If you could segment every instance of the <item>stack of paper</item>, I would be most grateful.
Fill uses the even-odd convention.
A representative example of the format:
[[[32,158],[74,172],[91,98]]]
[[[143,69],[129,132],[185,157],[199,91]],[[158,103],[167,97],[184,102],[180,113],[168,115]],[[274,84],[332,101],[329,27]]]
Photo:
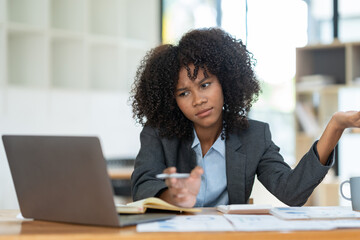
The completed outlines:
[[[137,225],[137,231],[140,232],[191,232],[214,231],[235,231],[232,225],[227,219],[220,215],[195,215],[193,216],[177,216],[171,219],[162,221],[141,224]]]
[[[280,207],[271,209],[270,212],[273,215],[282,219],[290,220],[299,219],[343,219],[360,218],[360,212],[353,211],[350,207],[339,207],[334,207]]]
[[[228,214],[268,214],[270,210],[273,207],[270,205],[266,205],[246,204],[232,204],[230,205],[219,205],[216,209],[221,212]]]
[[[171,219],[155,222],[141,224],[137,225],[137,232],[192,232],[215,231],[241,231],[245,232],[258,231],[298,231],[321,230],[328,230],[342,228],[360,228],[360,220],[354,219],[321,220],[283,220],[271,215],[248,215],[227,214],[223,215],[209,215],[177,216]]]
[[[280,207],[272,208],[268,205],[257,205],[242,204],[238,205],[227,205],[217,206],[218,211],[232,213],[242,213],[240,214],[208,215],[193,215],[177,216],[169,220],[141,224],[137,225],[137,231],[142,232],[184,232],[215,231],[243,231],[247,232],[252,231],[297,231],[320,230],[328,230],[342,228],[360,228],[360,212],[353,211],[350,207]],[[252,215],[244,214],[246,212],[251,212]],[[268,213],[260,216],[259,213]]]
[[[299,81],[296,83],[296,87],[298,91],[313,90],[315,89],[313,88],[320,88],[327,85],[335,84],[336,82],[336,80],[334,76],[324,75],[318,74],[314,74],[316,75],[309,75],[300,77]]]

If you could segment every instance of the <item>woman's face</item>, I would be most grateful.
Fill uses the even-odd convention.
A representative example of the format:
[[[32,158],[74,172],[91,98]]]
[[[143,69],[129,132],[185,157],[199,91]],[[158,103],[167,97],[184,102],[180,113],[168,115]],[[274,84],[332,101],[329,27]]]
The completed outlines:
[[[175,96],[177,104],[180,109],[187,118],[193,122],[195,130],[206,129],[218,131],[219,128],[222,128],[222,110],[224,102],[222,87],[217,77],[207,72],[207,78],[204,73],[204,69],[200,68],[199,69],[196,79],[192,80],[188,77],[188,73],[185,68],[181,68],[178,81],[175,92]],[[194,69],[194,65],[189,65],[190,73],[193,73]]]

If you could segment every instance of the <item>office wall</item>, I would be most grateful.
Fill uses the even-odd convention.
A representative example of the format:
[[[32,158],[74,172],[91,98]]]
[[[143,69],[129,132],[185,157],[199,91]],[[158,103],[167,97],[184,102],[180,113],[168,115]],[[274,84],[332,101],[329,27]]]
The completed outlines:
[[[85,135],[98,136],[101,141],[105,158],[124,158],[135,157],[139,148],[139,134],[142,127],[135,124],[129,103],[129,91],[137,66],[147,50],[159,44],[160,28],[160,0],[80,0],[76,2],[65,0],[29,0],[25,2],[18,0],[0,0],[0,134]],[[19,208],[3,146],[0,139],[0,209],[10,209]]]

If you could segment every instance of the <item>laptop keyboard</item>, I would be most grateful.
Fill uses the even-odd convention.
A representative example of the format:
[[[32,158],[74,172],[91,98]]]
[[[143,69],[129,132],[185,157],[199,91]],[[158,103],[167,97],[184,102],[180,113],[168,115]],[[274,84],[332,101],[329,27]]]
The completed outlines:
[[[144,214],[124,214],[118,215],[120,226],[124,226],[135,225],[140,223],[144,223],[148,222],[164,220],[172,218],[176,216],[176,214],[164,213],[148,213]]]

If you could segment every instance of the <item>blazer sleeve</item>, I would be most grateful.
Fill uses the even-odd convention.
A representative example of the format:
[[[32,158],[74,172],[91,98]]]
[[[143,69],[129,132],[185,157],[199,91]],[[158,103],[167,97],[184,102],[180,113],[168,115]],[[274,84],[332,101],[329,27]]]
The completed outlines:
[[[140,200],[145,198],[152,197],[156,196],[159,192],[167,188],[167,187],[163,180],[157,179],[155,175],[162,172],[166,167],[165,162],[165,157],[162,144],[160,138],[157,133],[155,129],[148,127],[144,127],[140,135],[141,148],[135,160],[134,170],[131,177],[131,182],[132,196],[134,201]]]
[[[264,136],[265,136],[265,149],[257,168],[257,175],[260,182],[274,195],[281,201],[286,204],[292,206],[301,206],[306,203],[307,200],[315,188],[323,179],[334,163],[334,150],[331,154],[326,165],[322,165],[316,152],[316,148],[317,140],[307,153],[302,158],[295,168],[291,169],[288,164],[287,165],[279,152],[280,149],[271,141],[271,135],[268,124],[266,124]]]

